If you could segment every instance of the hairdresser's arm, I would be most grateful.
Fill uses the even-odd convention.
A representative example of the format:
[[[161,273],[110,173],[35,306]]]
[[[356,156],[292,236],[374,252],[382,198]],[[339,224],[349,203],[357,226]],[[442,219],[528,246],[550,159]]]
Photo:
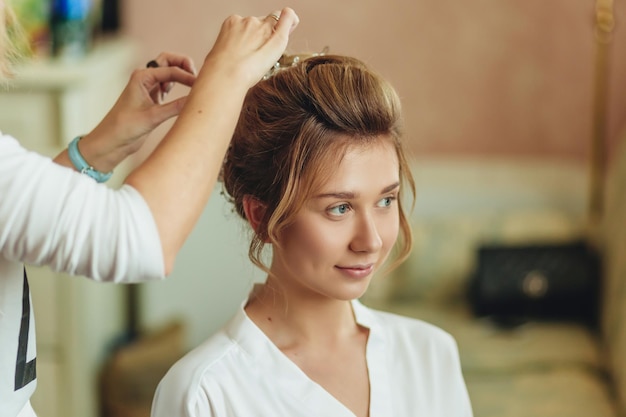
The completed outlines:
[[[278,59],[285,49],[291,32],[299,21],[294,11],[287,8],[282,11],[280,20],[274,28],[274,19],[243,18],[233,15],[225,21],[214,46],[207,56],[184,106],[175,123],[156,149],[144,163],[130,174],[126,181],[141,193],[150,208],[156,222],[163,249],[166,274],[171,271],[176,255],[199,217],[213,189],[227,148],[239,115],[245,94]]]
[[[168,53],[161,53],[155,60],[159,64],[159,68],[147,68],[135,70],[125,88],[113,107],[95,129],[82,137],[78,145],[80,154],[93,168],[101,172],[110,172],[129,155],[137,151],[144,143],[148,133],[166,120],[179,114],[187,97],[182,97],[163,104],[162,99],[176,82],[191,87],[195,79],[196,70],[190,57]],[[68,155],[68,151],[64,150],[54,160],[58,164],[73,168]]]

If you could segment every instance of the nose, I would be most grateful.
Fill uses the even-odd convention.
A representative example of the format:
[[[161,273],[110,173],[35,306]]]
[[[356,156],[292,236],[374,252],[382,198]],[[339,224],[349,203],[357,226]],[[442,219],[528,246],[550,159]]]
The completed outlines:
[[[353,237],[350,244],[350,249],[356,252],[361,252],[374,253],[378,251],[382,248],[383,242],[379,230],[379,226],[372,215],[363,213],[355,223],[354,228],[355,226]]]

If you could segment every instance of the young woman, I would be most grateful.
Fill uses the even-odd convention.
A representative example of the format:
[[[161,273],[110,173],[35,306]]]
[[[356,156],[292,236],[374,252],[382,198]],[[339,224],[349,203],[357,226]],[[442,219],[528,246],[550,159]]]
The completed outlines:
[[[146,68],[134,72],[116,104],[99,125],[54,160],[24,149],[17,140],[0,132],[0,417],[31,417],[35,415],[29,401],[36,387],[36,348],[30,295],[24,263],[47,265],[56,270],[104,281],[137,282],[163,278],[171,270],[176,256],[199,216],[213,188],[247,90],[262,77],[283,52],[298,19],[293,10],[287,8],[262,18],[233,16],[226,19],[213,47],[206,57],[197,77],[189,58],[171,54],[161,54]],[[147,134],[163,121],[178,114],[178,119],[157,148],[142,165],[133,171],[119,190],[113,190],[95,181],[103,181],[114,167],[141,146]],[[7,24],[13,24],[13,17],[4,0],[0,2],[0,79],[9,74],[13,45],[9,42]],[[172,82],[193,86],[187,98],[163,104],[159,98]]]
[[[470,417],[472,410],[461,371],[455,340],[442,330],[424,322],[370,309],[358,302],[376,272],[401,262],[411,250],[411,231],[403,207],[405,191],[416,194],[401,142],[401,111],[398,97],[390,85],[356,59],[340,56],[313,56],[287,65],[249,91],[222,170],[224,187],[238,212],[254,230],[249,252],[252,261],[268,273],[265,283],[255,287],[237,315],[219,332],[180,360],[161,381],[153,403],[152,417],[318,416]],[[264,264],[263,249],[271,246],[269,265]],[[395,259],[388,259],[395,247]]]

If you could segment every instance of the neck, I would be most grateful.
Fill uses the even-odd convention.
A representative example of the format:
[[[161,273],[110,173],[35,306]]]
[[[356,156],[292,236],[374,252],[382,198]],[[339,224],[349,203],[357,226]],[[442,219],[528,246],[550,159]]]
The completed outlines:
[[[361,331],[355,320],[350,301],[331,299],[322,296],[316,297],[311,297],[311,293],[301,294],[290,290],[269,277],[266,282],[255,289],[246,307],[246,313],[255,324],[282,350],[302,345],[324,347],[332,347],[355,335]]]

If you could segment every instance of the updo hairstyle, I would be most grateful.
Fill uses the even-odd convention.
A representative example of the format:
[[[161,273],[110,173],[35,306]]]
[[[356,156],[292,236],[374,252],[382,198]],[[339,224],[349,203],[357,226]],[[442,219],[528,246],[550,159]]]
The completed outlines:
[[[272,74],[249,90],[223,166],[222,179],[225,192],[240,216],[246,218],[243,206],[243,197],[247,195],[265,204],[264,216],[251,241],[248,255],[253,263],[267,271],[260,258],[265,242],[277,245],[282,230],[290,224],[293,218],[310,196],[322,186],[342,159],[348,147],[374,145],[386,140],[394,146],[399,161],[401,190],[408,186],[413,202],[415,195],[415,187],[400,140],[402,123],[400,100],[390,84],[367,68],[364,63],[354,58],[336,55],[319,55],[302,59],[298,56],[283,56]],[[400,235],[396,247],[397,255],[393,267],[402,262],[410,252],[412,244],[411,230],[399,198]]]

